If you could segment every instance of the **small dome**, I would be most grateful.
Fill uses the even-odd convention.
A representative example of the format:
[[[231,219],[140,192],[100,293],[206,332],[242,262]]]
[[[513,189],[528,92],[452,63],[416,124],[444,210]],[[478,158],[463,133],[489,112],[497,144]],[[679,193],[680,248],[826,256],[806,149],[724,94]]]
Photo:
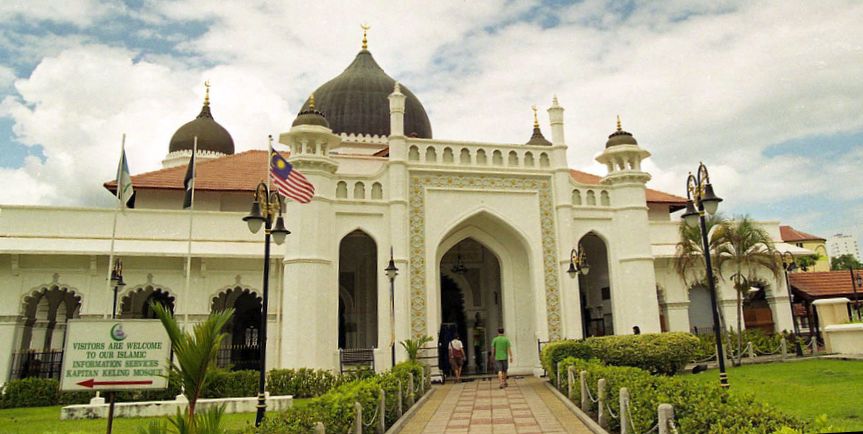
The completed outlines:
[[[535,126],[533,129],[533,133],[530,139],[525,145],[533,145],[550,146],[553,144],[545,138],[542,133],[539,127]]]
[[[357,55],[352,63],[340,74],[315,90],[316,108],[325,115],[330,127],[334,133],[361,134],[388,136],[390,132],[390,116],[388,96],[392,93],[395,82],[375,61],[369,51],[364,48]],[[426,111],[416,96],[403,85],[400,89],[405,96],[404,135],[424,138],[432,138],[432,131]],[[298,115],[298,119],[310,108],[307,100]]]
[[[300,112],[293,122],[291,126],[306,125],[322,126],[326,128],[330,128],[329,123],[323,113],[315,109],[315,105],[314,94],[309,99],[309,108]]]
[[[623,130],[621,124],[620,118],[618,115],[617,124],[617,130],[608,136],[608,140],[606,144],[606,148],[619,145],[638,145],[636,140],[631,133]]]
[[[210,111],[208,96],[200,113],[197,118],[183,125],[175,132],[170,141],[169,148],[169,153],[184,150],[193,150],[194,146],[194,139],[197,135],[198,140],[197,149],[215,152],[230,155],[234,154],[234,142],[230,134],[227,130],[214,120]]]

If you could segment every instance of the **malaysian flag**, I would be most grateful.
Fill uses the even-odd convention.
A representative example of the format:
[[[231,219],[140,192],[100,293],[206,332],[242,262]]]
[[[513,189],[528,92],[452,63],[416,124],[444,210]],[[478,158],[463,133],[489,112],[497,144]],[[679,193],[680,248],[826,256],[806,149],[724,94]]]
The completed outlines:
[[[279,193],[300,203],[309,203],[314,195],[315,191],[314,187],[303,174],[298,171],[278,153],[274,151],[270,147],[270,174],[274,184],[276,185]]]

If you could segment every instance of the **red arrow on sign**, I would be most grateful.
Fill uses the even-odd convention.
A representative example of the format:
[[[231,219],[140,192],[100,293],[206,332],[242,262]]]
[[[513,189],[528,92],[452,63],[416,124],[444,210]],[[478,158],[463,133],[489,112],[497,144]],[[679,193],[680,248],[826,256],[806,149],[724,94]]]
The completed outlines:
[[[152,380],[125,381],[96,381],[92,378],[87,380],[77,383],[77,385],[89,388],[93,388],[95,386],[111,386],[134,385],[146,385],[154,383]]]

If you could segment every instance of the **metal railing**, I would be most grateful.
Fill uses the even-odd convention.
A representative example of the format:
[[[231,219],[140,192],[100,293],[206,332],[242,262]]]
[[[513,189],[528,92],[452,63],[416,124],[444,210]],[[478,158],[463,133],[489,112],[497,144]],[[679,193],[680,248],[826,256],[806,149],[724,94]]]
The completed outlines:
[[[258,370],[260,367],[260,347],[257,345],[227,345],[220,348],[217,355],[216,364],[219,368],[224,368],[234,370]]]
[[[50,378],[59,380],[62,368],[63,355],[63,351],[57,350],[55,351],[32,351],[18,352],[13,354],[12,367],[10,375],[11,379],[36,378]]]

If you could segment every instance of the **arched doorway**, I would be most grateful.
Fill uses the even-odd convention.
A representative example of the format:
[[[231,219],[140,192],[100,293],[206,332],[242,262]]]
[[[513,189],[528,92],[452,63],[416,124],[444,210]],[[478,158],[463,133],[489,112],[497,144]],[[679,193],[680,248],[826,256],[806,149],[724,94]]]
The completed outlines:
[[[339,347],[345,349],[375,348],[378,344],[378,276],[381,272],[377,266],[377,247],[375,241],[363,231],[356,230],[343,237],[339,246],[339,333]]]
[[[66,322],[70,319],[78,317],[81,305],[81,299],[74,291],[60,285],[52,285],[36,290],[23,301],[23,330],[21,335],[20,350],[13,359],[12,378],[38,377],[45,378],[59,378],[62,362]]]
[[[211,311],[221,311],[230,308],[234,308],[234,314],[222,331],[228,335],[223,341],[217,360],[217,366],[236,370],[259,369],[260,349],[258,340],[262,309],[262,303],[261,298],[247,288],[237,286],[222,292],[213,299]]]
[[[607,249],[605,241],[594,233],[589,233],[582,237],[578,244],[580,249],[584,249],[586,259],[590,267],[588,275],[578,274],[584,337],[613,335],[615,332],[613,319],[612,289]]]
[[[767,334],[771,334],[775,331],[775,327],[772,310],[767,298],[768,297],[766,284],[758,284],[753,286],[749,292],[744,297],[742,309],[745,328],[748,330],[758,329]]]
[[[448,357],[448,344],[457,333],[465,347],[466,357],[464,373],[488,373],[487,353],[488,347],[498,328],[504,327],[500,261],[492,251],[476,239],[468,237],[463,239],[451,247],[442,257],[440,263],[440,326],[438,332],[438,347],[439,366],[446,372],[451,373]]]
[[[119,317],[125,319],[153,319],[157,318],[154,311],[151,307],[151,303],[157,303],[168,309],[172,314],[174,311],[174,297],[167,292],[164,288],[148,285],[131,290],[123,297],[120,306]]]

